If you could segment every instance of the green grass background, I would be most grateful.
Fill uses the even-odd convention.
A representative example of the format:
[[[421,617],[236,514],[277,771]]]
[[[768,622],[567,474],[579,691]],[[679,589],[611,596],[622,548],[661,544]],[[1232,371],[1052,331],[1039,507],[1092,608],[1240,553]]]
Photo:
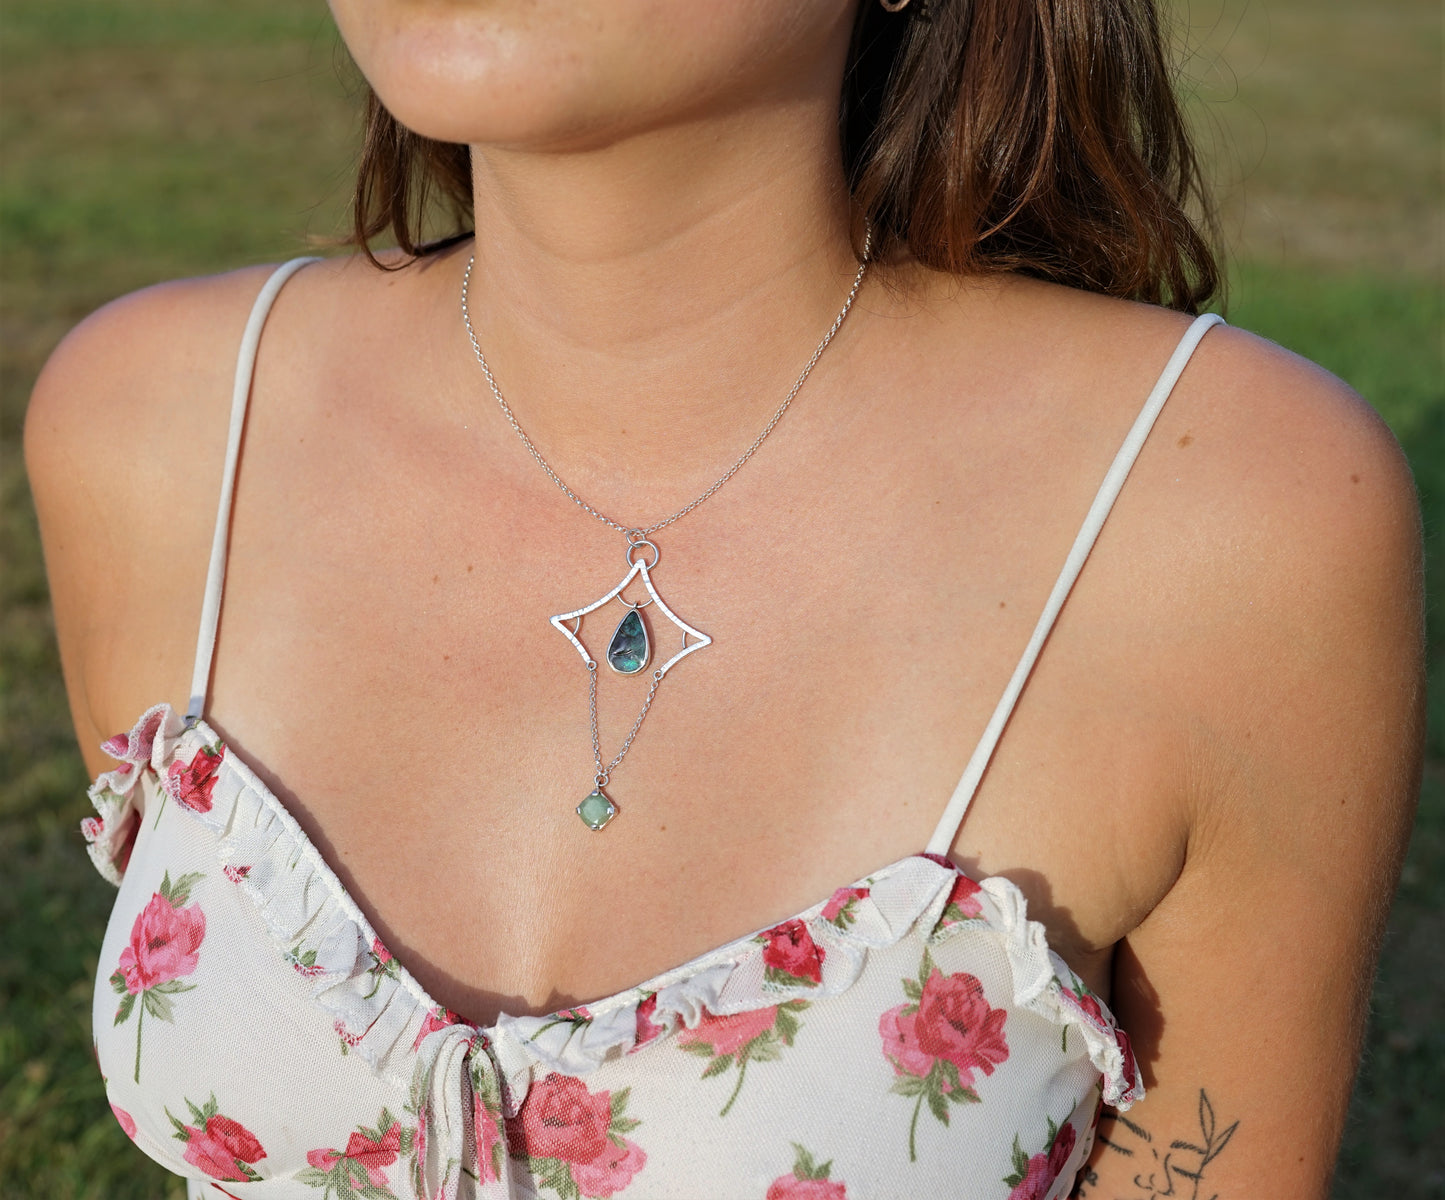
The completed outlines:
[[[112,296],[154,281],[302,253],[307,235],[333,233],[345,203],[356,140],[355,107],[324,6],[296,0],[8,0],[0,10],[0,864],[0,1198],[180,1198],[179,1187],[130,1146],[109,1114],[90,1052],[89,1001],[98,947],[114,891],[93,874],[77,831],[87,782],[68,724],[35,525],[18,450],[24,403],[41,362],[69,326]],[[1441,216],[1441,5],[1430,0],[1167,0],[1189,103],[1219,195],[1231,271],[1230,319],[1324,364],[1374,402],[1406,447],[1419,484],[1427,537],[1432,685],[1439,683],[1445,652],[1439,600],[1445,567],[1445,365],[1442,361]],[[1421,811],[1387,937],[1335,1190],[1336,1200],[1420,1200],[1445,1194],[1445,814],[1445,702],[1434,685]]]

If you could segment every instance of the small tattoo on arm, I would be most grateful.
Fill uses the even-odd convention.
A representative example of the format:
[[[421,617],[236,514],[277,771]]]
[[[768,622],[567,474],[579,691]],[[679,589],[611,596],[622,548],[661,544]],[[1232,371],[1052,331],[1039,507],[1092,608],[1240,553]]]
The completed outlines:
[[[1208,1188],[1205,1182],[1206,1169],[1225,1149],[1238,1127],[1237,1120],[1222,1129],[1217,1128],[1214,1107],[1202,1088],[1199,1094],[1199,1134],[1197,1138],[1171,1140],[1166,1146],[1147,1129],[1118,1113],[1106,1114],[1113,1124],[1106,1135],[1101,1129],[1097,1139],[1106,1149],[1105,1161],[1112,1161],[1116,1156],[1128,1160],[1132,1187],[1127,1197],[1121,1196],[1116,1200],[1156,1200],[1167,1197],[1183,1200],[1219,1200],[1219,1196]],[[1098,1175],[1086,1167],[1073,1194],[1076,1200],[1105,1199],[1098,1191]]]

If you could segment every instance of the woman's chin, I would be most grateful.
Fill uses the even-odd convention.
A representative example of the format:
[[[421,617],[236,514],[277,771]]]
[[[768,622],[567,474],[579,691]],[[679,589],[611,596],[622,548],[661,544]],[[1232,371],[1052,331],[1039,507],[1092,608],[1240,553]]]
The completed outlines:
[[[444,142],[534,149],[584,149],[600,147],[634,132],[693,117],[723,96],[738,104],[761,92],[793,91],[818,73],[819,64],[837,57],[848,36],[850,6],[837,0],[811,0],[781,6],[741,2],[722,6],[659,4],[654,0],[607,0],[589,11],[586,5],[413,4],[333,0],[332,8],[352,58],[392,115],[405,127],[425,137]]]

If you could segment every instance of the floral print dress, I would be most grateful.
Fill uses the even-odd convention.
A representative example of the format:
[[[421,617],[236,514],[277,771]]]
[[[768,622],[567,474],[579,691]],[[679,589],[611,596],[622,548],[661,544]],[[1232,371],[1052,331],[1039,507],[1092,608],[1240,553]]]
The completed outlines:
[[[1067,1195],[1088,1154],[1102,1103],[1127,1108],[1144,1094],[1129,1040],[1104,1005],[1051,949],[1016,886],[1002,876],[973,880],[944,857],[1031,666],[1158,411],[1213,317],[1198,319],[1177,348],[1103,483],[1031,640],[926,851],[887,865],[789,919],[731,942],[626,991],[547,1016],[500,1016],[491,1027],[474,1026],[432,999],[384,944],[287,808],[202,719],[224,569],[227,516],[259,334],[279,288],[307,259],[280,267],[261,291],[244,334],[190,710],[185,718],[161,704],[103,747],[118,764],[89,789],[97,814],[82,824],[93,862],[119,889],[102,948],[93,1013],[97,1057],[116,1119],[138,1148],[189,1182],[190,1195],[332,1200],[445,1200],[506,1198],[664,1200],[883,1200],[935,1196],[969,1200],[1056,1200]]]
[[[975,881],[944,860],[919,854],[886,866],[805,911],[619,994],[549,1016],[502,1017],[489,1029],[472,1025],[433,1001],[380,940],[303,831],[256,775],[208,729],[160,705],[105,748],[120,761],[91,788],[98,814],[84,828],[96,866],[120,888],[103,946],[94,1014],[98,1058],[117,1119],[143,1152],[194,1182],[192,1194],[313,1198],[591,1197],[806,1200],[926,1196],[1042,1200],[1065,1196],[1088,1151],[1101,1100],[1126,1107],[1142,1093],[1129,1043],[1101,1003],[1048,947],[1015,885],[999,877]]]

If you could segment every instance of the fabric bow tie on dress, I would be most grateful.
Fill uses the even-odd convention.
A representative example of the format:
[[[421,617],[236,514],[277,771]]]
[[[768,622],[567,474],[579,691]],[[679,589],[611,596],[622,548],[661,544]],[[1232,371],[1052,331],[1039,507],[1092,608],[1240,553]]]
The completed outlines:
[[[451,1024],[430,1032],[421,1043],[409,1095],[416,1123],[414,1170],[410,1182],[415,1200],[462,1200],[463,1196],[480,1200],[514,1200],[503,1106],[502,1069],[492,1056],[490,1040],[478,1030],[466,1024]],[[470,1186],[463,1192],[463,1179]]]

